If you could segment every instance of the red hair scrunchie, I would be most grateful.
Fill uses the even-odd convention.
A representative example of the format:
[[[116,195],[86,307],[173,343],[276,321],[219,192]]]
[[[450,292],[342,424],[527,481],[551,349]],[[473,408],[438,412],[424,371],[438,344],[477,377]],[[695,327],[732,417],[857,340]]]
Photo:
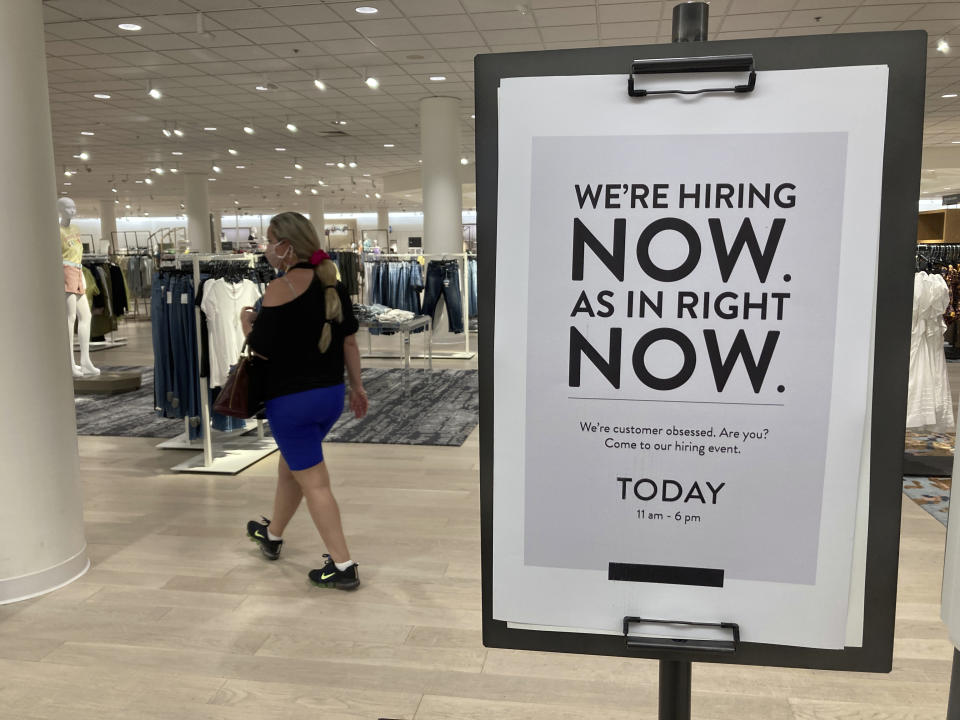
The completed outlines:
[[[312,265],[316,266],[326,260],[330,259],[330,257],[323,249],[318,249],[311,255],[309,260]]]

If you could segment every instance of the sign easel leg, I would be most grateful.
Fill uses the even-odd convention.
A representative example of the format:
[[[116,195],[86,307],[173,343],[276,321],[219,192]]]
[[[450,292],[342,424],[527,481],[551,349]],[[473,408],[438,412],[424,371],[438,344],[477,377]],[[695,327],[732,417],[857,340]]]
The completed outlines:
[[[960,720],[960,652],[954,648],[952,670],[947,713],[947,720]]]
[[[688,661],[670,661],[660,660],[659,665],[659,720],[691,720],[691,697],[692,663]]]

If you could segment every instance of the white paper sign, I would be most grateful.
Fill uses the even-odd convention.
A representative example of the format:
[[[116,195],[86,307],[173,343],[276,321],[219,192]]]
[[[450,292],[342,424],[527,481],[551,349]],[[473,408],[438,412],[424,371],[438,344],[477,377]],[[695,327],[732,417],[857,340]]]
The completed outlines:
[[[761,73],[753,96],[722,95],[629,101],[620,76],[509,79],[501,87],[495,394],[494,618],[512,622],[613,632],[626,615],[740,623],[744,641],[838,648],[844,645],[869,375],[887,68],[860,67]]]

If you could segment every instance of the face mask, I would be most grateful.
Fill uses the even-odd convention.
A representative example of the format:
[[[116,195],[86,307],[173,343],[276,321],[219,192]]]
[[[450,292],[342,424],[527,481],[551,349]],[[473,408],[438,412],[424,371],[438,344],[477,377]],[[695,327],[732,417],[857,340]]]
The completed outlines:
[[[265,255],[272,266],[279,268],[283,266],[287,257],[290,253],[291,247],[288,245],[285,252],[281,255],[276,252],[276,244],[268,244],[265,250]]]

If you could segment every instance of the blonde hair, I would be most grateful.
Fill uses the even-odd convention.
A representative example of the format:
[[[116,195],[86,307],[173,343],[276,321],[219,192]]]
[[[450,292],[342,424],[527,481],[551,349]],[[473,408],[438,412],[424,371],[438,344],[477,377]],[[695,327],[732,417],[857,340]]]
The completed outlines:
[[[284,240],[288,242],[299,261],[309,261],[314,252],[321,249],[320,239],[314,226],[305,216],[296,212],[284,212],[273,217],[269,224],[277,241]],[[332,333],[331,322],[343,322],[343,312],[337,288],[337,268],[333,260],[327,259],[315,267],[315,272],[325,289],[325,319],[318,346],[322,353],[326,352],[332,342]]]

